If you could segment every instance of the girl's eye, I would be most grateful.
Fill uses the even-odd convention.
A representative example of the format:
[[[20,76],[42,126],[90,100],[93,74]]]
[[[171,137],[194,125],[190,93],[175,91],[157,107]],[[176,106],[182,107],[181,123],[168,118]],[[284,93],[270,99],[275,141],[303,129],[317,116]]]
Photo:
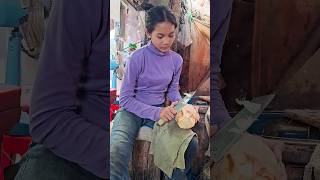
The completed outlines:
[[[164,37],[162,36],[158,36],[159,39],[162,39]]]

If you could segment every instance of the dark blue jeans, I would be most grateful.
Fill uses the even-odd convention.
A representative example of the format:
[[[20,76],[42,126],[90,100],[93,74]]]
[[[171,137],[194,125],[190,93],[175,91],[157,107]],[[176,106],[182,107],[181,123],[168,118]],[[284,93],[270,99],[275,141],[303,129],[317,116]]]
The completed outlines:
[[[32,144],[28,151],[24,156],[20,163],[20,168],[16,176],[15,175],[15,180],[101,180],[101,179],[82,168],[78,165],[72,162],[66,160],[55,155],[51,151],[40,144]]]
[[[129,180],[129,174],[128,165],[132,155],[133,148],[134,142],[138,134],[140,127],[145,126],[152,128],[155,122],[151,120],[141,118],[123,109],[122,109],[117,112],[113,125],[110,140],[110,180]],[[195,136],[190,143],[185,153],[185,159],[186,169],[184,170],[179,169],[175,168],[171,179],[178,180],[189,180],[194,179],[191,171],[191,167],[192,161],[196,154],[197,153],[198,141]],[[167,176],[166,179],[170,179]]]

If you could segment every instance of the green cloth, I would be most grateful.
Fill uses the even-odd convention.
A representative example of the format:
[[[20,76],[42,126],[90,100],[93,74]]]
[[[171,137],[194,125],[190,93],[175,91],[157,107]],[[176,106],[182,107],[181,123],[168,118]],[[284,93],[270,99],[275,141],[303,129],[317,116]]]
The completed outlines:
[[[184,155],[187,148],[189,144],[192,139],[196,134],[190,129],[181,129],[177,124],[175,120],[170,121],[161,126],[157,123],[155,123],[153,130],[152,136],[152,140],[150,149],[150,153],[154,155],[154,164],[164,172],[167,176],[171,178],[174,169],[177,168],[181,169],[185,169],[185,160]]]

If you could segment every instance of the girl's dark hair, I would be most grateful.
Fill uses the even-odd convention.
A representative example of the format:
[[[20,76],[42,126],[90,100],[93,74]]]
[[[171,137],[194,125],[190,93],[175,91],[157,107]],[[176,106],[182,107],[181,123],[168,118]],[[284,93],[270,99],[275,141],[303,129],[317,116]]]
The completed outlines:
[[[176,29],[177,25],[176,18],[174,15],[167,7],[163,6],[154,6],[156,7],[151,7],[146,13],[146,28],[149,33],[152,33],[157,23],[168,22],[172,23],[175,27]],[[147,7],[146,9],[148,9]]]

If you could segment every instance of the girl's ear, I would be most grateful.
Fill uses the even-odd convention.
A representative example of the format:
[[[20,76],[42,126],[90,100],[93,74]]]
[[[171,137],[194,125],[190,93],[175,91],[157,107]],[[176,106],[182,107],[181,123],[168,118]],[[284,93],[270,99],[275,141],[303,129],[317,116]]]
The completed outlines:
[[[145,29],[146,34],[149,39],[151,38],[151,33],[150,33],[146,30]]]

